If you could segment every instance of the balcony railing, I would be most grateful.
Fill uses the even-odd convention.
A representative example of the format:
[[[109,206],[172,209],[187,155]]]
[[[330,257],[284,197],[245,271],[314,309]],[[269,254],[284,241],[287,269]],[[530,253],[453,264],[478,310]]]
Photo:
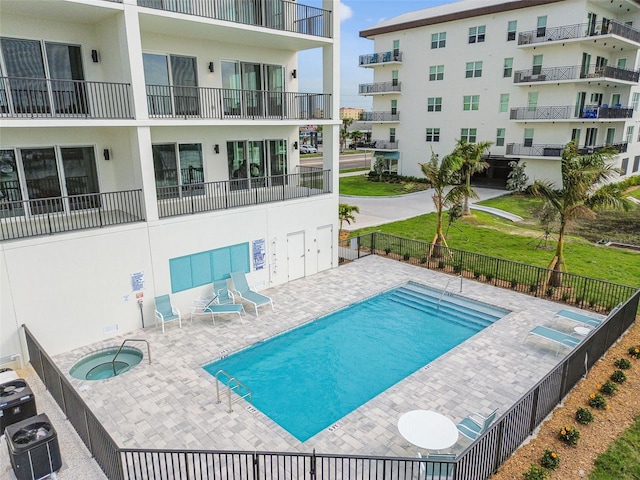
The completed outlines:
[[[364,147],[365,149],[384,150],[397,150],[399,147],[399,141],[395,140],[393,141],[387,140],[373,139],[369,145],[369,147]]]
[[[514,74],[514,83],[547,82],[554,82],[566,80],[570,80],[600,78],[605,78],[638,83],[640,79],[640,73],[636,71],[609,66],[599,66],[593,65],[585,66],[575,65],[571,66],[550,67],[516,71]]]
[[[401,92],[401,82],[392,81],[390,82],[382,82],[367,84],[359,84],[359,94],[370,94],[392,92]]]
[[[331,11],[298,3],[294,1],[277,0],[273,1],[245,1],[239,2],[235,0],[137,0],[139,6],[186,14],[214,19],[284,31],[328,38],[332,38]]]
[[[26,200],[0,201],[0,240],[7,240],[74,231],[145,221],[141,189],[115,192],[87,194]]]
[[[506,145],[506,155],[533,157],[561,157],[565,145],[551,144],[537,144],[533,145],[510,143]],[[623,142],[613,144],[583,147],[579,148],[579,154],[584,155],[594,153],[608,147],[613,149],[619,153],[627,152],[627,143]]]
[[[153,118],[172,118],[241,119],[291,119],[296,120],[329,119],[331,115],[331,95],[327,94],[229,89],[178,86],[146,85],[149,116]]]
[[[359,56],[359,65],[364,66],[387,63],[398,63],[402,62],[402,52],[395,50],[385,52],[362,55]]]
[[[157,187],[158,209],[160,218],[263,204],[331,193],[331,170],[305,169],[299,173],[264,177],[256,177],[223,181],[161,187]]]
[[[546,120],[551,121],[581,118],[602,119],[621,119],[632,118],[633,114],[633,108],[623,108],[619,106],[611,108],[605,104],[601,106],[586,106],[580,111],[576,112],[576,106],[555,106],[533,107],[519,107],[510,109],[510,120]]]
[[[586,38],[612,34],[640,44],[640,31],[616,20],[604,20],[594,24],[587,23],[570,25],[555,27],[541,27],[532,31],[520,32],[518,35],[518,45],[524,45],[540,43],[551,41],[558,41],[571,39]]]
[[[34,78],[0,77],[0,117],[21,118],[84,118],[107,119],[124,119],[133,118],[131,106],[131,97],[130,84],[71,80],[58,80]]]
[[[378,112],[361,112],[359,116],[359,121],[370,122],[399,122],[399,113],[389,112],[384,112],[380,111]]]

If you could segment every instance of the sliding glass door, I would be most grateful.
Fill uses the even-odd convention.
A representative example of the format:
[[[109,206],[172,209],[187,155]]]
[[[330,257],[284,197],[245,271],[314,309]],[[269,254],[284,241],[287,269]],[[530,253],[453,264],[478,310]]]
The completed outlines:
[[[197,69],[195,57],[189,57],[143,53],[143,63],[147,93],[148,112],[151,116],[195,116],[199,115],[199,98],[197,84]]]

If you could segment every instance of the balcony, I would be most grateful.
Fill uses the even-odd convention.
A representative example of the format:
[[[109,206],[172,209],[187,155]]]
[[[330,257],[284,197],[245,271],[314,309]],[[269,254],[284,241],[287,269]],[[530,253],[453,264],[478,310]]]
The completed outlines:
[[[12,189],[10,185],[2,185],[1,187],[6,196],[0,201],[0,241],[39,236],[125,224],[145,221],[141,190],[136,190],[102,193],[95,193],[56,197],[24,200],[9,200],[20,196],[19,190]]]
[[[60,118],[125,119],[133,118],[131,106],[131,91],[130,84],[68,80],[56,80],[37,78],[0,77],[0,117],[15,118]]]
[[[402,52],[395,50],[385,52],[362,55],[359,56],[359,66],[364,67],[371,67],[382,64],[398,64],[402,63]]]
[[[579,65],[573,66],[568,66],[541,68],[525,70],[519,70],[514,73],[514,83],[554,82],[579,80],[586,79],[605,79],[615,81],[637,83],[640,79],[640,73],[636,71],[618,68],[611,66],[602,66],[590,65],[586,68]]]
[[[535,45],[547,42],[564,41],[575,39],[587,39],[592,40],[602,37],[611,40],[612,36],[627,40],[626,44],[633,47],[637,48],[640,43],[640,31],[615,20],[604,20],[594,24],[587,23],[570,25],[550,28],[548,27],[541,27],[532,31],[520,32],[518,35],[518,45]]]
[[[360,113],[359,117],[359,121],[368,122],[376,122],[380,123],[389,122],[399,122],[399,112],[385,112],[379,111],[377,112],[364,112]]]
[[[359,84],[359,95],[368,95],[389,93],[401,91],[401,82],[393,81],[389,82],[382,82],[367,84]]]
[[[567,120],[586,119],[625,119],[632,118],[633,114],[633,108],[624,108],[617,106],[611,108],[604,104],[601,106],[586,106],[576,114],[576,106],[564,106],[522,107],[512,108],[510,111],[510,120],[529,121],[548,121]]]
[[[146,85],[149,118],[219,119],[254,119],[305,120],[330,119],[331,111],[331,95],[304,93],[193,87],[153,85]]]
[[[399,146],[399,141],[393,140],[394,141],[388,140],[377,140],[373,139],[368,147],[362,149],[365,150],[386,150],[393,151],[398,150]]]
[[[300,169],[300,173],[262,177],[256,177],[224,181],[157,187],[158,209],[160,218],[236,208],[302,198],[331,193],[331,170],[325,170],[307,167]]]
[[[299,4],[294,1],[255,2],[251,1],[238,2],[226,0],[137,0],[138,6],[191,15],[213,19],[283,31],[327,38],[332,38],[331,12],[320,8]]]
[[[550,157],[554,159],[560,159],[565,145],[551,144],[539,144],[533,145],[510,143],[506,145],[506,156],[523,157]],[[579,154],[584,155],[594,153],[605,148],[613,148],[617,153],[622,153],[627,151],[627,142],[622,142],[614,144],[594,146],[584,147],[579,148]]]

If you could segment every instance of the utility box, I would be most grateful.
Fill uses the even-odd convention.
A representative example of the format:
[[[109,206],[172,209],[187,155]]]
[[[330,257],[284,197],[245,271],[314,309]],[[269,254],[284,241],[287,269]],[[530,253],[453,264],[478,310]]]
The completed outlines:
[[[30,388],[25,380],[17,378],[0,384],[0,435],[4,432],[6,427],[20,421],[24,420],[37,414],[35,398]]]
[[[37,480],[57,472],[62,466],[60,451],[56,432],[46,414],[40,414],[6,427],[5,434],[11,463],[17,480]]]

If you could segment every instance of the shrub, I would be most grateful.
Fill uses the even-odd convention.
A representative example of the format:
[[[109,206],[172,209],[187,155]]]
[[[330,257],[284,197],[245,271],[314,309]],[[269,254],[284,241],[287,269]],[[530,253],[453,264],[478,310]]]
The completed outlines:
[[[477,279],[481,276],[481,273],[478,271],[474,271],[473,274],[474,278]]]
[[[420,264],[424,264],[427,263],[427,258],[425,257],[421,257],[420,260]]]
[[[552,297],[554,295],[555,291],[554,287],[550,286],[546,288],[546,294],[548,297]]]
[[[621,359],[617,359],[614,363],[614,365],[618,368],[622,370],[626,370],[631,368],[631,362],[628,360],[623,358]]]
[[[548,469],[555,470],[559,466],[560,460],[559,456],[556,452],[546,449],[541,459],[541,465]]]
[[[532,283],[529,287],[529,291],[532,292],[536,292],[538,288],[538,284],[536,283]]]
[[[532,464],[529,470],[523,473],[524,479],[527,480],[547,480],[547,472],[545,469]]]
[[[510,282],[510,287],[514,289],[516,288],[518,284],[517,280],[513,279]]]
[[[614,371],[610,378],[612,381],[620,384],[625,382],[627,378],[625,374],[621,370],[617,370],[615,371]]]
[[[567,425],[562,428],[559,433],[558,438],[564,442],[569,445],[577,445],[578,441],[580,437],[580,432],[575,428],[571,426]]]
[[[561,297],[562,301],[566,303],[570,300],[571,296],[569,292],[564,292]]]
[[[606,399],[600,394],[591,393],[589,396],[589,400],[588,402],[591,407],[601,410],[607,409],[608,405]]]
[[[391,253],[391,248],[387,247],[384,250],[386,255],[389,255],[390,251]]]
[[[438,268],[440,269],[444,269],[446,265],[444,261],[440,260],[438,263]]]
[[[600,386],[599,390],[606,395],[610,396],[614,395],[617,391],[618,390],[618,386],[614,383],[611,381],[606,381],[605,383]]]
[[[491,282],[493,278],[493,275],[491,274],[486,274],[485,277],[488,282]]]
[[[628,352],[633,358],[640,359],[640,346],[633,346],[629,348]]]
[[[403,257],[404,261],[408,261],[410,258],[410,254],[408,253],[404,253]]]
[[[590,410],[581,407],[576,411],[575,418],[577,422],[581,424],[586,425],[593,422],[594,418],[594,417]]]
[[[460,273],[462,270],[462,266],[459,264],[457,264],[453,266],[453,271],[456,273]]]

